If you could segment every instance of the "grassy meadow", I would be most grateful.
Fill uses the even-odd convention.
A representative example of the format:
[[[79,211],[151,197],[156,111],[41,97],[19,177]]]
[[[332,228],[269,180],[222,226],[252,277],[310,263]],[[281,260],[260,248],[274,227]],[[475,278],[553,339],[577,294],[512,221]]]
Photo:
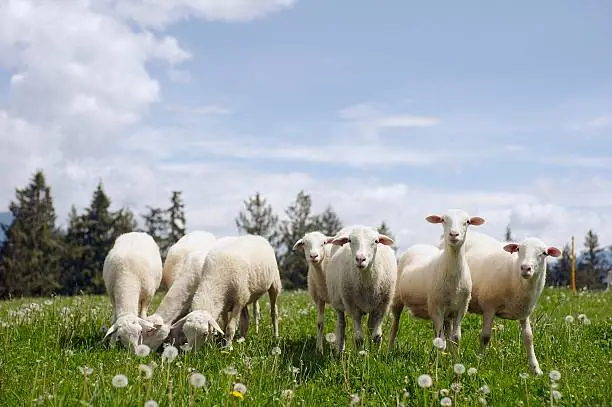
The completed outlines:
[[[544,376],[536,377],[529,372],[517,322],[497,319],[490,345],[483,360],[476,357],[481,317],[469,314],[463,323],[462,356],[456,360],[432,346],[432,329],[429,321],[416,320],[404,311],[395,353],[387,354],[390,315],[385,319],[381,351],[355,352],[352,321],[347,317],[347,353],[340,358],[332,355],[330,343],[326,343],[325,356],[315,351],[315,309],[305,292],[284,292],[279,299],[280,340],[272,339],[268,298],[261,298],[260,335],[255,335],[253,323],[246,341],[234,343],[234,349],[229,353],[213,343],[205,345],[198,353],[180,351],[174,360],[163,359],[160,351],[140,357],[121,348],[99,343],[103,336],[102,326],[108,326],[111,311],[107,296],[62,297],[12,300],[0,303],[0,406],[22,406],[33,405],[66,406],[86,405],[99,406],[190,406],[280,405],[321,406],[362,405],[373,406],[439,406],[446,395],[454,405],[531,406],[553,405],[574,406],[612,406],[612,292],[584,292],[574,295],[568,290],[546,288],[533,316],[535,348]],[[335,311],[327,307],[325,332],[334,332]],[[206,382],[202,387],[191,386],[190,376],[194,371],[204,375]],[[419,387],[417,379],[421,374],[430,374],[434,383],[428,388]],[[124,387],[113,387],[113,376],[123,374],[129,383]],[[554,369],[561,374],[552,390],[549,374]],[[460,375],[454,373],[454,363],[464,364],[465,372]],[[154,310],[162,296],[158,294],[150,312]],[[555,401],[550,394],[554,389],[561,398]],[[566,322],[566,315],[573,316],[573,322]]]

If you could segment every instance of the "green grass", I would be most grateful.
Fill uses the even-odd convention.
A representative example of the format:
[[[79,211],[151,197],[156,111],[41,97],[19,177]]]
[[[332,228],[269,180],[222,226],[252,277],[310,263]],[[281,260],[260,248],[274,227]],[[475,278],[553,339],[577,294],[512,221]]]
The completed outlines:
[[[462,355],[459,361],[433,349],[431,322],[413,319],[406,311],[403,315],[395,354],[387,355],[390,316],[385,318],[381,353],[370,352],[363,357],[354,350],[352,321],[347,317],[347,352],[342,358],[334,357],[326,342],[326,355],[319,355],[315,349],[315,310],[305,292],[283,293],[280,298],[280,338],[278,343],[272,338],[267,296],[261,300],[262,316],[259,335],[255,335],[253,324],[246,342],[234,344],[232,353],[225,353],[215,344],[206,345],[197,354],[180,352],[173,362],[163,364],[160,352],[139,358],[122,348],[99,343],[103,336],[100,326],[108,324],[111,310],[106,296],[15,300],[0,303],[0,406],[46,405],[55,406],[88,405],[80,401],[87,399],[92,406],[142,406],[147,399],[156,400],[160,406],[188,406],[191,397],[196,405],[288,405],[281,398],[281,391],[291,389],[294,393],[292,405],[309,406],[348,405],[352,393],[359,396],[361,405],[378,406],[402,403],[407,406],[440,405],[440,389],[448,389],[454,405],[468,406],[480,405],[479,397],[496,406],[535,406],[550,405],[551,382],[547,374],[554,369],[562,373],[557,389],[563,396],[555,405],[612,406],[612,293],[588,292],[572,295],[569,290],[546,289],[533,316],[536,355],[545,374],[521,379],[519,373],[529,372],[517,322],[496,319],[496,328],[485,358],[476,358],[480,318],[469,314],[463,324]],[[203,373],[208,381],[204,388],[193,389],[188,382],[191,368]],[[457,377],[452,370],[455,362],[477,368],[477,374]],[[234,382],[244,383],[248,389],[243,401],[231,397],[230,392]],[[430,389],[418,388],[417,377],[426,372],[435,379]],[[138,365],[156,363],[151,380],[141,378]],[[115,389],[111,382],[114,375],[119,373],[128,376],[129,386]],[[334,332],[335,311],[326,308],[326,332]],[[79,366],[94,368],[86,383]],[[237,376],[228,376],[222,370],[231,365],[237,370]],[[591,323],[586,325],[576,319],[579,313],[586,314]],[[457,394],[450,387],[458,379],[462,387]],[[570,325],[564,321],[565,315],[574,315],[575,321]],[[485,384],[491,389],[487,396],[479,389]],[[271,353],[275,346],[280,346],[281,354],[276,356]],[[158,294],[155,305],[161,300]]]

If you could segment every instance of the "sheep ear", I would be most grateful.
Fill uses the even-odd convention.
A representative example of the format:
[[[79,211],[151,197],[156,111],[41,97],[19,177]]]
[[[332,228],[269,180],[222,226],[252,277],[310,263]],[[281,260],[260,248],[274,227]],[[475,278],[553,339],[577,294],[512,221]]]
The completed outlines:
[[[153,331],[155,328],[154,329],[154,324],[151,322],[141,318],[139,318],[138,321],[141,327],[145,333],[149,333]]]
[[[332,236],[326,236],[324,242],[324,244],[328,244],[333,242],[332,241],[334,240],[334,237]]]
[[[335,245],[341,246],[345,244],[349,241],[349,237],[345,236],[340,236],[342,237],[337,237],[332,239],[331,243]]]
[[[562,255],[561,250],[553,246],[547,248],[547,253],[548,255],[554,257],[558,257]]]
[[[298,239],[293,246],[293,250],[295,250],[299,248],[303,247],[304,243],[302,238]]]
[[[515,243],[508,243],[502,248],[506,251],[510,253],[518,252],[519,250],[519,245]]]
[[[439,223],[443,223],[443,221],[444,221],[442,217],[438,215],[430,215],[425,218],[428,222],[436,224]]]
[[[183,326],[187,319],[188,315],[185,315],[184,317],[178,320],[170,326],[171,330],[174,329],[182,329]]]
[[[379,238],[378,236],[379,243],[386,244],[384,245],[390,246],[394,244],[395,243],[393,239],[388,236],[383,234],[379,234]]]
[[[223,331],[216,321],[211,319],[211,321],[209,321],[209,325],[222,335],[225,335]]]
[[[481,225],[485,223],[485,219],[481,217],[476,216],[469,218],[468,222],[470,225],[477,226]]]

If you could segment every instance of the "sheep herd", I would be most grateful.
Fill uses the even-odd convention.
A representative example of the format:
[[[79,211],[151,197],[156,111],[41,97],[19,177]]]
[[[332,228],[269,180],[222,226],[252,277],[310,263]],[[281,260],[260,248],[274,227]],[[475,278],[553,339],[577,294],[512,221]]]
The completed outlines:
[[[346,314],[350,315],[353,324],[356,348],[364,347],[362,320],[367,313],[367,327],[374,346],[378,348],[382,340],[382,322],[390,310],[392,323],[389,339],[389,351],[393,351],[403,309],[408,308],[414,317],[431,320],[435,342],[444,349],[448,340],[452,351],[457,352],[461,338],[461,323],[466,313],[481,314],[483,319],[480,337],[480,354],[489,343],[494,316],[519,321],[530,368],[535,375],[542,375],[534,350],[530,316],[544,287],[547,256],[558,257],[562,251],[532,236],[519,242],[502,242],[470,228],[485,223],[483,217],[471,216],[462,210],[452,209],[443,214],[427,216],[426,221],[443,227],[442,240],[436,245],[415,243],[398,258],[392,248],[393,239],[368,226],[356,225],[345,227],[332,236],[316,231],[307,233],[293,244],[293,250],[302,250],[308,266],[307,281],[309,294],[317,308],[316,327],[317,350],[323,353],[324,311],[327,303],[336,311],[336,345],[339,353],[344,351]],[[238,325],[241,337],[246,338],[251,318],[248,305],[252,304],[255,332],[259,330],[259,298],[267,292],[269,297],[273,336],[279,337],[277,300],[283,290],[275,251],[267,239],[254,235],[242,235],[217,238],[206,231],[195,231],[185,235],[169,249],[163,267],[159,247],[151,236],[142,232],[125,233],[117,238],[104,263],[103,276],[112,306],[111,325],[104,337],[114,343],[118,340],[126,347],[134,349],[142,343],[154,350],[167,341],[196,352],[205,340],[215,334],[223,335],[227,347],[231,347]],[[162,282],[169,288],[154,314],[148,315],[149,302]]]

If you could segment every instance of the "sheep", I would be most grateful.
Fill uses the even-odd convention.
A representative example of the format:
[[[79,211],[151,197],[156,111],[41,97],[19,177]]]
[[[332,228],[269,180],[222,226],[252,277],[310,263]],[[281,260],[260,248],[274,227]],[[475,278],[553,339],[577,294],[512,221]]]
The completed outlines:
[[[141,232],[129,232],[121,235],[116,239],[103,264],[103,277],[106,289],[111,301],[112,309],[111,326],[106,333],[103,340],[110,338],[112,345],[119,339],[126,348],[137,346],[143,332],[146,332],[153,329],[153,324],[145,319],[150,301],[160,284],[162,275],[162,262],[159,248],[157,244],[149,234]]]
[[[538,376],[542,374],[534,350],[530,316],[537,303],[545,284],[547,266],[546,257],[558,257],[562,252],[556,247],[548,245],[537,237],[527,237],[519,243],[512,242],[505,244],[483,233],[475,233],[469,239],[471,249],[465,252],[470,267],[473,283],[472,296],[467,312],[482,315],[483,321],[480,336],[480,345],[479,354],[482,355],[490,340],[493,321],[495,316],[505,319],[519,321],[524,345],[528,358],[528,365],[532,372]]]
[[[336,311],[337,316],[336,325],[336,332],[337,350],[339,354],[344,351],[345,341],[345,312],[352,317],[354,324],[356,346],[361,349],[364,344],[361,322],[364,314],[368,314],[368,326],[374,344],[378,348],[382,339],[382,320],[387,311],[392,298],[396,282],[397,264],[395,253],[389,246],[394,244],[394,240],[383,234],[378,233],[374,228],[360,225],[355,225],[338,233],[332,241],[333,245],[341,246],[332,253],[327,266],[327,290],[330,304]],[[343,246],[346,242],[350,245]]]
[[[327,291],[325,267],[330,256],[332,245],[330,244],[334,237],[326,235],[319,231],[313,231],[306,234],[295,242],[293,246],[293,250],[302,249],[308,266],[307,279],[308,291],[311,298],[317,307],[317,349],[323,354],[324,318],[325,305],[329,302]]]
[[[246,337],[249,325],[249,315],[246,306],[255,301],[267,291],[269,295],[272,325],[274,337],[278,339],[278,311],[276,302],[282,288],[278,266],[274,250],[265,238],[255,235],[232,236],[211,248],[204,262],[201,279],[192,301],[191,311],[172,325],[171,329],[181,329],[185,335],[189,344],[193,350],[198,350],[207,334],[217,332],[225,336],[226,347],[231,349],[239,314],[241,336]],[[224,332],[218,324],[217,317],[230,313]]]
[[[449,340],[458,346],[461,338],[461,323],[466,313],[471,294],[472,283],[468,264],[465,255],[465,242],[468,225],[478,226],[486,222],[482,217],[474,216],[470,217],[464,210],[452,209],[441,215],[432,215],[425,217],[429,223],[443,223],[444,247],[440,249],[432,245],[419,244],[411,246],[400,258],[398,268],[398,276],[394,299],[391,307],[393,319],[390,335],[389,350],[393,349],[403,307],[408,306],[415,317],[423,319],[431,319],[435,337]]]
[[[184,263],[185,256],[190,252],[209,245],[217,239],[212,233],[204,231],[194,231],[186,234],[170,247],[167,253],[163,267],[162,282],[165,287],[169,289],[180,273],[181,270]]]

